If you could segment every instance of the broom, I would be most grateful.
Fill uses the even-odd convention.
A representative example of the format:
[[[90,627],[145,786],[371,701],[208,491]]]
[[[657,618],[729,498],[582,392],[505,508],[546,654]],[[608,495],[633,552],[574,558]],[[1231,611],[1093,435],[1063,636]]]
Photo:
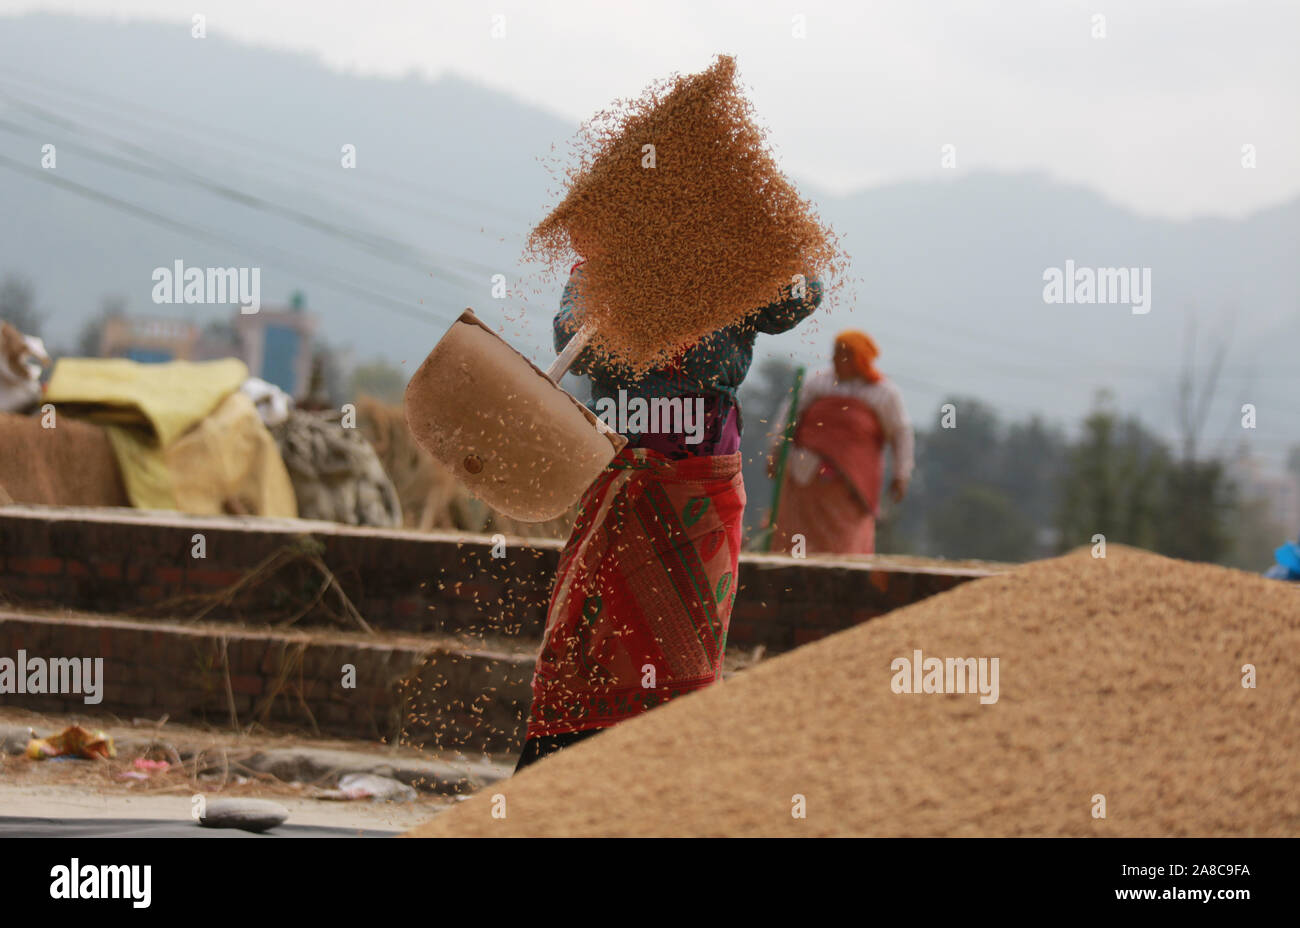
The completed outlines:
[[[774,483],[772,500],[769,512],[769,519],[763,546],[764,552],[770,552],[778,514],[784,475],[790,447],[796,430],[800,390],[805,373],[805,368],[801,366],[796,368],[791,395],[790,406],[782,432],[782,440],[774,472]]]

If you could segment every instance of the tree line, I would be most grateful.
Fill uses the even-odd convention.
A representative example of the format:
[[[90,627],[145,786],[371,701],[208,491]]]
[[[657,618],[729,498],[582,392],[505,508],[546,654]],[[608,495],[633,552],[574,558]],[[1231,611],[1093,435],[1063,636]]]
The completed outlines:
[[[1297,526],[1277,526],[1266,506],[1239,491],[1223,460],[1195,454],[1193,442],[1174,447],[1133,416],[1115,409],[1108,394],[1101,393],[1075,436],[1037,415],[1011,422],[988,404],[973,397],[949,396],[933,416],[913,416],[916,438],[916,468],[908,495],[900,506],[885,505],[878,524],[878,552],[1018,562],[1048,556],[1091,544],[1094,536],[1180,558],[1262,570],[1271,562],[1271,550],[1296,532]],[[757,538],[771,501],[771,484],[763,471],[768,425],[794,376],[789,362],[768,360],[742,392],[745,415],[745,478],[748,495],[747,528]],[[1292,458],[1300,464],[1300,447]]]

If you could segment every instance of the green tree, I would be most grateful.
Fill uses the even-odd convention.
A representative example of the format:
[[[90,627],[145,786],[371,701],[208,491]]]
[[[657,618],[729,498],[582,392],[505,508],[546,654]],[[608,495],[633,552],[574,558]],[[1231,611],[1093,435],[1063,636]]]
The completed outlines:
[[[1155,549],[1162,537],[1161,522],[1167,512],[1165,496],[1171,460],[1166,446],[1133,418],[1121,419],[1104,395],[1085,421],[1081,439],[1068,451],[1061,493],[1059,549],[1064,550],[1091,543],[1093,534],[1103,534],[1108,541]]]
[[[934,428],[916,428],[916,469],[908,497],[901,506],[888,508],[878,527],[878,550],[944,557],[974,557],[1018,560],[1048,554],[1057,514],[1060,479],[1067,443],[1063,433],[1036,418],[1004,427],[995,408],[973,397],[947,396],[932,418]]]
[[[76,347],[77,354],[82,357],[98,357],[101,349],[104,325],[107,320],[124,316],[126,311],[125,302],[121,297],[109,296],[102,299],[99,314],[85,321],[78,335]]]
[[[918,430],[916,438],[916,468],[907,498],[902,505],[890,510],[886,537],[891,544],[897,539],[913,539],[916,553],[940,557],[966,557],[987,556],[969,552],[985,550],[978,535],[989,527],[976,524],[957,526],[954,513],[969,513],[983,498],[957,500],[973,487],[989,488],[996,486],[999,451],[1003,430],[996,410],[976,398],[952,396],[944,399],[934,419],[935,427],[927,431]],[[984,515],[988,516],[992,507],[984,506]]]
[[[1240,528],[1242,513],[1238,508],[1235,488],[1228,481],[1225,469],[1220,461],[1199,455],[1200,440],[1206,424],[1232,333],[1231,329],[1214,341],[1209,364],[1198,365],[1196,316],[1188,316],[1186,356],[1178,382],[1176,412],[1182,454],[1166,475],[1165,511],[1161,520],[1156,549],[1168,555],[1192,560],[1221,562],[1233,547],[1233,528]]]
[[[945,556],[957,558],[973,558],[1007,561],[1026,560],[1034,554],[1036,533],[1034,524],[1007,494],[988,485],[973,484],[961,488],[931,511],[927,519],[927,528],[932,540],[938,541]]]
[[[1185,459],[1172,464],[1166,474],[1165,510],[1159,523],[1155,548],[1161,553],[1182,559],[1212,562],[1221,562],[1233,545],[1229,526],[1236,521],[1237,504],[1235,491],[1226,478],[1223,466],[1218,460],[1200,461]]]
[[[998,414],[990,405],[971,397],[948,397],[941,405],[935,428],[925,433],[923,447],[917,448],[919,462],[924,454],[925,463],[924,480],[927,499],[934,504],[941,504],[968,485],[974,483],[998,485],[1003,429]],[[944,411],[951,406],[951,417],[946,419]]]
[[[1065,466],[1068,442],[1062,431],[1034,415],[1029,421],[1013,423],[1008,426],[996,456],[998,467],[992,478],[994,485],[1013,501],[1028,523],[1033,526],[1034,541],[1029,550],[1029,556],[1041,557],[1052,553],[1054,546],[1051,541],[1060,504],[1061,483],[1060,476]]]
[[[38,312],[35,303],[35,291],[33,285],[25,278],[9,275],[0,282],[0,321],[7,321],[25,335],[40,336],[45,314]]]

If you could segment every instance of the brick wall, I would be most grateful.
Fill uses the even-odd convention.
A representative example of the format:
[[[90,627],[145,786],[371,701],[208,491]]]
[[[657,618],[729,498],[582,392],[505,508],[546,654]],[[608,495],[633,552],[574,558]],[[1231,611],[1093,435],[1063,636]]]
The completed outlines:
[[[16,660],[21,649],[28,658],[103,658],[101,702],[87,705],[83,694],[5,693],[0,702],[38,711],[157,718],[165,712],[173,721],[305,730],[336,736],[393,741],[403,734],[405,743],[481,751],[507,751],[518,748],[532,665],[531,655],[472,650],[429,641],[357,634],[281,631],[223,626],[184,626],[173,623],[74,616],[44,616],[0,610],[0,656]],[[354,676],[345,682],[344,665],[354,668]]]
[[[539,639],[560,543],[510,539],[503,558],[494,557],[491,540],[480,536],[368,529],[296,520],[205,518],[124,510],[15,507],[0,508],[0,600],[130,616],[271,625],[292,619],[295,625],[357,629],[334,588],[321,592],[324,578],[313,556],[332,573],[344,594],[370,626],[381,631],[465,637]],[[831,562],[745,555],[742,561],[729,645],[786,650],[986,574],[988,570],[878,562]],[[272,565],[227,598],[219,596],[268,561]],[[206,558],[194,558],[195,535],[202,535]]]

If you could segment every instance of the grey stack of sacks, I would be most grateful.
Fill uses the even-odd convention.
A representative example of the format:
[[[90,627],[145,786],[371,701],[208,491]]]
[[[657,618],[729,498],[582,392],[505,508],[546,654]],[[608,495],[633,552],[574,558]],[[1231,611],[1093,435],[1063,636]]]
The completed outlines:
[[[402,524],[402,512],[397,492],[373,448],[356,428],[345,427],[340,412],[310,412],[292,409],[282,421],[271,428],[294,487],[300,518],[333,521],[345,524],[399,528]]]

